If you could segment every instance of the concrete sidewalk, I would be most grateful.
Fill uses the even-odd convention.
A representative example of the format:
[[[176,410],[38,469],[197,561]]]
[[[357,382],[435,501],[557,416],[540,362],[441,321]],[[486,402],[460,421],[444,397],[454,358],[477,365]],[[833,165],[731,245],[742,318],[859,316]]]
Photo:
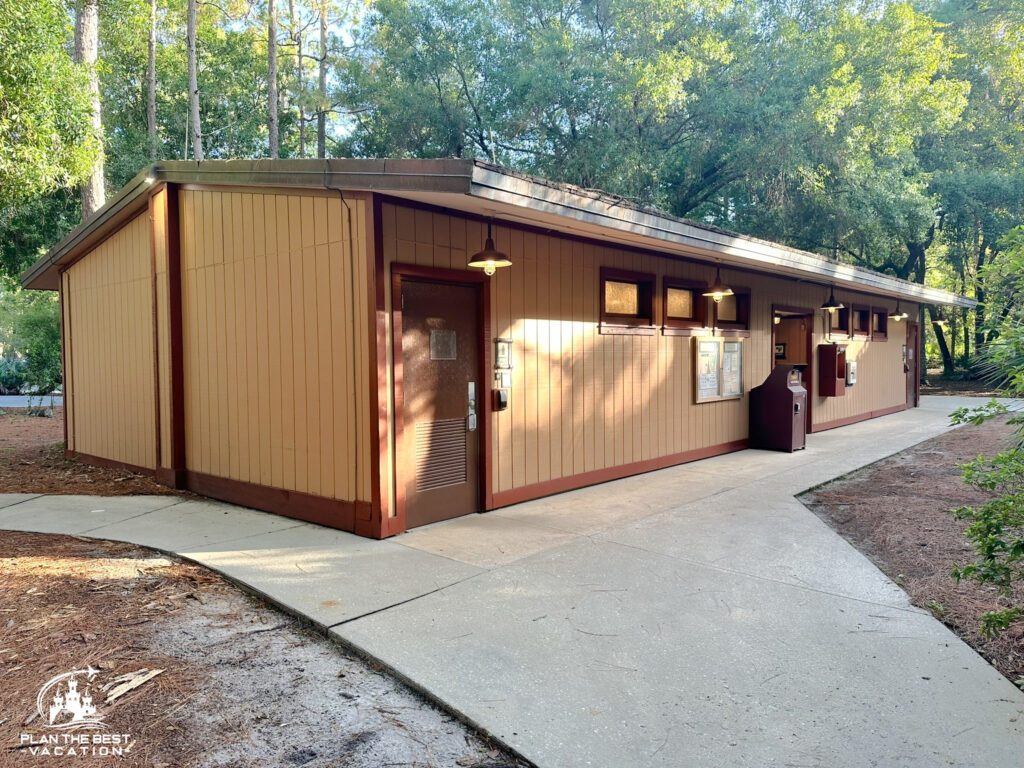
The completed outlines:
[[[910,606],[906,594],[794,498],[794,494],[947,430],[947,414],[967,399],[924,397],[922,408],[809,437],[808,450],[793,454],[745,451],[431,526],[381,543],[225,504],[160,497],[127,498],[0,496],[0,528],[68,533],[128,541],[180,553],[232,577],[319,624],[412,681],[541,766],[929,766],[1019,765],[1024,751],[1024,695],[925,611]]]

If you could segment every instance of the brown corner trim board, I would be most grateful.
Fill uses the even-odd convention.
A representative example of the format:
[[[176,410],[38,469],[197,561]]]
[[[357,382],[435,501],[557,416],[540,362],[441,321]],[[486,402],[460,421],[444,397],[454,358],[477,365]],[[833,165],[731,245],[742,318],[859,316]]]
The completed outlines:
[[[904,403],[898,405],[882,409],[872,411],[819,424],[813,425],[810,432],[814,433],[821,432],[875,418],[907,410],[907,405]]]
[[[713,446],[667,455],[663,457],[577,474],[557,479],[494,493],[493,498],[493,508],[503,507],[559,493],[626,477],[666,468],[745,449],[748,445],[748,439],[742,439]]]

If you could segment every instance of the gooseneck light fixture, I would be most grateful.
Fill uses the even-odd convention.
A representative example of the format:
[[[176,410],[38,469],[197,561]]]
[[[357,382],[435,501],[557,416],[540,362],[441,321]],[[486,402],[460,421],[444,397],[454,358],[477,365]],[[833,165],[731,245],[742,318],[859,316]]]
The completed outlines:
[[[512,263],[508,255],[496,250],[492,236],[492,217],[488,221],[487,237],[483,249],[470,257],[467,267],[482,269],[487,276],[492,276],[498,267],[510,267]]]
[[[936,326],[940,328],[945,328],[949,323],[940,309],[935,315],[932,322]]]
[[[909,317],[908,313],[901,311],[900,305],[900,301],[898,299],[896,309],[888,315],[888,319],[899,322]]]
[[[837,301],[834,295],[834,285],[830,289],[830,294],[828,299],[821,305],[820,309],[832,313],[845,308],[844,304]]]
[[[733,290],[722,282],[720,274],[720,267],[716,267],[716,275],[713,283],[701,295],[712,298],[717,305],[724,297],[734,295]]]

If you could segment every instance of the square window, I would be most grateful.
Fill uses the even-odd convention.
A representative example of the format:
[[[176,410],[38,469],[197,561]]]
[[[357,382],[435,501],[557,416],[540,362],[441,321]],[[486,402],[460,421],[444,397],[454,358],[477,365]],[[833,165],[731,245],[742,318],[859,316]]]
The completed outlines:
[[[708,300],[701,293],[707,288],[705,283],[668,277],[663,278],[663,315],[662,319],[663,331],[666,335],[692,335],[692,329],[703,329],[706,325]]]
[[[740,288],[733,288],[734,294],[724,297],[717,303],[712,302],[714,309],[715,327],[727,330],[744,332],[749,330],[750,316],[750,293],[748,289]]]
[[[871,314],[869,308],[861,306],[853,306],[851,317],[852,331],[853,335],[859,337],[867,337],[870,335],[871,323]]]
[[[610,268],[601,268],[600,323],[599,329],[601,333],[652,334],[656,331],[653,324],[653,295],[656,276],[648,273],[632,272]]]
[[[887,334],[888,318],[889,310],[876,308],[872,308],[872,324],[871,339],[881,341],[887,340]]]
[[[639,314],[639,286],[635,283],[622,282],[609,280],[605,284],[605,314],[625,315],[635,317]]]
[[[666,287],[666,312],[669,317],[680,319],[693,319],[695,315],[695,293],[692,289]]]
[[[850,323],[851,311],[849,307],[845,307],[834,312],[829,312],[830,321],[829,322],[829,335],[834,336],[849,337],[850,333]]]

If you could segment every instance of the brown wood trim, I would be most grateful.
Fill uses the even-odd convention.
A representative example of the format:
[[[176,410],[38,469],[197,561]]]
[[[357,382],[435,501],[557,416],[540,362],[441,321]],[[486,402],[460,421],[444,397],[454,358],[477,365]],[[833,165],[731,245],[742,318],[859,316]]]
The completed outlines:
[[[60,328],[60,343],[62,374],[61,383],[63,410],[63,434],[65,450],[68,450],[68,419],[69,381],[66,355],[67,343],[65,328],[66,305],[67,297],[64,287],[64,270],[60,270],[58,274],[59,286],[58,293]]]
[[[702,326],[700,327],[663,327],[661,330],[662,335],[667,336],[706,337],[720,335],[740,336],[743,332],[732,332],[728,334],[717,333],[711,328]],[[745,334],[749,337],[749,331]]]
[[[745,449],[748,444],[747,438],[709,447],[682,452],[661,457],[578,474],[495,493],[493,508],[498,508],[575,489],[699,460]]]
[[[736,303],[737,315],[737,321],[723,321],[718,318],[719,303],[712,301],[712,325],[720,335],[725,335],[730,331],[737,331],[749,334],[751,318],[751,289],[747,287],[737,287],[732,287]]]
[[[156,470],[152,468],[144,467],[124,462],[66,449],[64,453],[66,459],[76,460],[86,464],[104,468],[126,470],[152,477],[156,476]]]
[[[355,532],[364,536],[381,539],[404,530],[404,519],[398,520],[388,507],[388,491],[391,480],[382,469],[387,466],[388,438],[388,408],[385,285],[383,258],[383,233],[380,203],[376,196],[360,197],[364,202],[364,233],[367,263],[367,284],[369,312],[369,346],[371,356],[369,368],[370,418],[370,460],[371,504],[356,516]],[[347,205],[345,192],[339,191],[343,204]],[[350,215],[349,224],[351,233],[352,220]]]
[[[657,334],[658,328],[652,325],[633,326],[629,325],[621,325],[602,322],[599,325],[599,333],[603,335],[621,335],[644,336],[653,336]]]
[[[196,493],[243,506],[350,532],[354,532],[358,514],[368,503],[333,499],[304,493],[250,483],[192,471],[186,473],[186,487]]]
[[[459,270],[429,267],[395,262],[391,264],[393,377],[395,411],[394,416],[395,450],[395,483],[396,521],[400,520],[401,529],[392,531],[398,533],[405,530],[405,503],[404,488],[398,477],[399,467],[403,466],[400,455],[404,430],[404,403],[402,345],[402,310],[401,295],[403,278],[476,285],[480,287],[479,306],[479,322],[481,330],[479,355],[480,367],[480,392],[477,402],[482,405],[480,422],[481,460],[481,492],[480,507],[481,511],[493,508],[491,425],[492,414],[490,393],[491,385],[488,374],[491,364],[490,279],[480,271]]]
[[[170,477],[175,488],[183,488],[185,483],[186,459],[183,330],[182,305],[182,277],[180,231],[180,194],[178,185],[169,183],[165,187],[166,216],[165,227],[166,237],[169,331],[170,382],[171,454]]]
[[[655,319],[656,315],[655,299],[657,275],[653,273],[634,271],[611,267],[601,266],[599,270],[600,289],[599,296],[599,333],[604,334],[652,335],[656,333]],[[613,281],[637,284],[638,315],[634,316],[606,313],[606,284],[609,280]],[[636,329],[635,333],[626,329]]]
[[[854,416],[834,420],[812,426],[811,432],[815,433],[849,425],[874,418],[892,414],[903,411],[909,408],[904,402],[903,404],[876,410]]]
[[[707,289],[707,282],[664,276],[662,280],[661,303],[661,318],[663,331],[702,329],[707,326],[707,299],[701,293]],[[694,291],[694,318],[684,318],[670,317],[668,313],[668,289],[681,289]],[[687,335],[667,333],[664,335]]]
[[[158,297],[156,254],[156,217],[162,213],[156,210],[156,194],[163,190],[167,195],[164,183],[150,189],[148,197],[149,213],[151,288],[152,310],[151,314],[153,345],[155,452],[154,467],[162,467],[161,438],[160,363]]]
[[[850,327],[851,337],[856,340],[870,340],[872,323],[871,312],[870,306],[859,304],[853,304],[850,308]],[[867,312],[867,327],[862,331],[856,324],[856,316],[858,312]]]

